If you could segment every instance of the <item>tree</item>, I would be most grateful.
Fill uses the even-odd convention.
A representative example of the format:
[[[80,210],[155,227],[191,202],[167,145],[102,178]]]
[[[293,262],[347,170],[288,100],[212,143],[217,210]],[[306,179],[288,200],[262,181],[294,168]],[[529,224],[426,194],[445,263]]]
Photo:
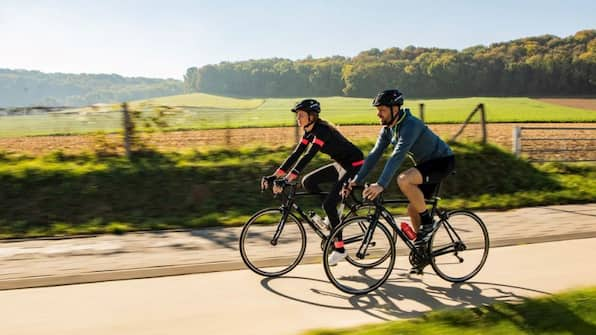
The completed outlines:
[[[349,96],[370,96],[378,90],[392,86],[400,88],[418,97],[492,95],[496,96],[513,95],[531,95],[592,94],[596,91],[595,78],[596,30],[584,30],[565,38],[549,35],[530,37],[483,46],[474,46],[461,51],[445,49],[409,46],[403,49],[394,47],[383,50],[375,48],[360,52],[356,57],[348,58],[339,56],[317,59],[310,57],[295,61],[275,58],[204,66],[196,70],[189,68],[185,77],[185,87],[204,92],[245,96],[330,96],[343,94]]]

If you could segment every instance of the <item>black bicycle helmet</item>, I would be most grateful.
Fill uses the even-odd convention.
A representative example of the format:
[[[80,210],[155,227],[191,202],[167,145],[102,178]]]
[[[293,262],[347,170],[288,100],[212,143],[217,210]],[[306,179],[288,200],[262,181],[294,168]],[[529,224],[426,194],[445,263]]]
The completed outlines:
[[[396,106],[401,107],[404,101],[402,92],[397,89],[388,89],[390,90],[385,90],[379,93],[373,100],[372,105],[376,107],[382,105],[391,107],[392,106]]]
[[[306,111],[304,112],[310,113],[314,113],[319,114],[321,110],[320,108],[320,104],[317,100],[313,99],[304,99],[295,105],[291,110],[291,111],[295,113],[299,110]]]

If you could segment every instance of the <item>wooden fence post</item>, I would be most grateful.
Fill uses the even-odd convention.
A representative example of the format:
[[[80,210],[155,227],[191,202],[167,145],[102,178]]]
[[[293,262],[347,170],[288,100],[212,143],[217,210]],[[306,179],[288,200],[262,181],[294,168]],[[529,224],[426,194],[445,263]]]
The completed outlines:
[[[128,105],[125,101],[122,105],[123,116],[124,136],[124,144],[126,156],[129,158],[131,157],[131,151],[133,139],[134,125],[131,118],[129,108],[128,110]]]
[[[516,157],[520,157],[521,151],[521,126],[517,126],[513,128],[513,137],[512,141],[513,145],[512,151]]]
[[[486,115],[484,105],[482,103],[477,106],[480,108],[481,116],[482,137],[482,143],[485,144],[487,143],[487,134],[486,119]]]
[[[420,118],[423,123],[425,122],[424,107],[424,103],[420,103],[419,105],[420,113]]]
[[[225,113],[225,141],[226,147],[229,147],[231,143],[231,136],[230,121],[230,117],[228,113]]]
[[[479,104],[469,115],[466,119],[457,133],[453,136],[449,142],[454,142],[458,136],[462,133],[464,129],[467,125],[471,119],[480,108],[484,104]]]

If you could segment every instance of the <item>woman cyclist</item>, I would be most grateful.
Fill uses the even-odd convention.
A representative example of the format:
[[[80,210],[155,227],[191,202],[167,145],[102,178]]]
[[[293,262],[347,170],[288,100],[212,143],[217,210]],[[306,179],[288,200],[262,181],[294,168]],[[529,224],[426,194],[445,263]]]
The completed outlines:
[[[319,102],[313,99],[306,99],[299,102],[291,111],[296,113],[297,125],[303,128],[304,135],[292,153],[276,171],[273,175],[262,178],[261,185],[265,189],[274,179],[284,177],[290,182],[295,180],[318,151],[328,154],[335,162],[321,167],[310,173],[303,178],[302,184],[307,191],[313,193],[321,192],[319,185],[323,183],[333,182],[334,186],[323,201],[323,206],[332,227],[336,227],[339,223],[341,217],[336,208],[341,201],[340,192],[344,183],[354,177],[363,163],[363,152],[349,141],[332,125],[318,116],[321,110]],[[340,236],[334,243],[334,249],[329,258],[329,265],[335,265],[347,256]],[[277,194],[283,190],[275,185],[272,191]]]

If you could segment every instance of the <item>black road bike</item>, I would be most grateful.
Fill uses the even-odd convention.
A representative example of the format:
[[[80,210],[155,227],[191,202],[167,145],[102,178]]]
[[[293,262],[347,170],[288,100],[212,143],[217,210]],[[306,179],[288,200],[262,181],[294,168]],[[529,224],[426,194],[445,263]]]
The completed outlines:
[[[281,202],[281,207],[263,209],[255,213],[244,225],[239,240],[240,253],[243,261],[249,269],[260,275],[270,277],[280,276],[289,272],[299,264],[304,256],[307,244],[307,235],[304,226],[305,224],[311,227],[321,240],[319,247],[323,250],[330,234],[328,230],[318,226],[296,202],[301,198],[309,196],[322,196],[329,193],[317,193],[297,192],[299,185],[296,181],[289,183],[283,179],[273,181],[285,190],[280,194]],[[344,208],[341,217],[342,221],[352,217],[365,214],[371,211],[371,204],[364,204],[352,194],[351,196],[343,200]],[[391,236],[391,229],[379,223],[376,230],[383,233],[377,239],[369,241],[368,246],[376,250],[384,247],[386,251],[393,247],[393,241],[396,236]],[[383,262],[392,253],[386,252],[376,259],[371,258],[359,259],[348,256],[347,261],[358,268],[367,268],[374,267]],[[389,218],[382,218],[381,223],[389,222]],[[382,212],[381,216],[387,214]]]
[[[485,225],[478,216],[468,210],[443,210],[438,207],[440,183],[438,184],[432,197],[425,201],[433,206],[431,211],[434,222],[434,229],[423,243],[413,243],[396,223],[394,218],[384,206],[391,204],[409,204],[408,199],[383,200],[382,193],[368,206],[369,214],[347,218],[330,234],[325,245],[323,261],[326,274],[330,281],[341,291],[352,294],[362,294],[367,293],[381,286],[389,277],[394,267],[397,251],[397,236],[409,250],[409,258],[410,264],[421,271],[429,263],[438,276],[450,282],[461,282],[471,279],[481,270],[487,259],[489,248],[489,236]],[[374,266],[366,268],[352,266],[352,262],[341,262],[335,266],[329,266],[328,256],[333,250],[333,240],[340,232],[343,236],[343,240],[349,259],[360,264],[371,258]],[[391,247],[378,249],[378,236],[387,234],[387,226],[393,230]]]

